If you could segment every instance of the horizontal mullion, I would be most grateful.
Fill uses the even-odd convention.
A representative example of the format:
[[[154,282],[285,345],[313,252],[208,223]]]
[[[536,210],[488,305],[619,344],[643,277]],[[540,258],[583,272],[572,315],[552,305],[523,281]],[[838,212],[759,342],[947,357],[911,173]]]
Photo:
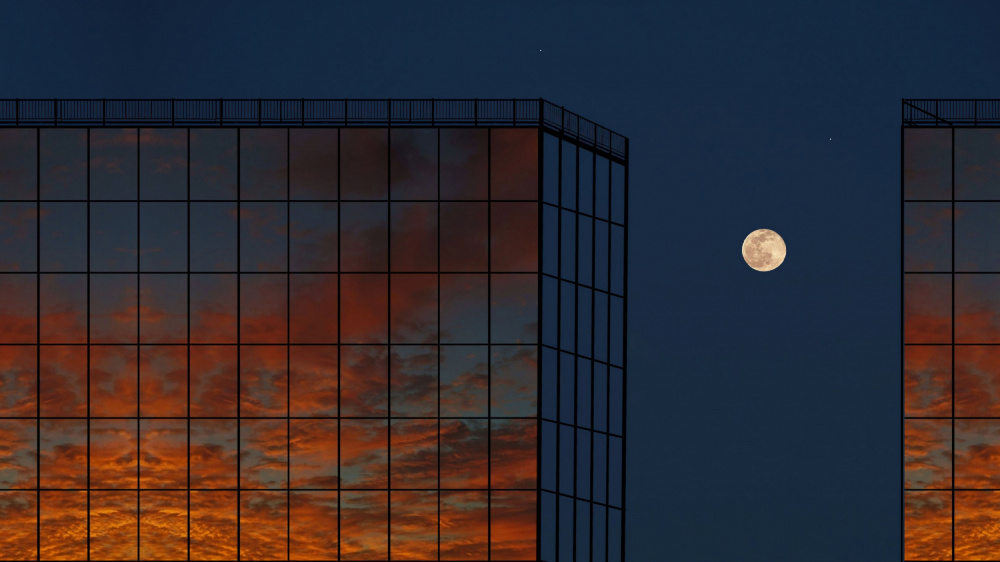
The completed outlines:
[[[577,281],[567,279],[548,273],[543,272],[541,275],[548,278],[567,283],[580,287],[592,290],[598,293],[604,294],[621,298],[626,298],[624,294],[617,293],[607,290],[598,288],[592,285],[584,284]]]
[[[594,220],[622,227],[626,227],[626,224],[609,219],[604,218],[591,214],[572,209],[555,204],[543,201],[542,204],[546,206],[570,212],[577,215],[593,219]],[[535,202],[534,200],[529,202]]]
[[[313,420],[334,420],[338,419],[351,420],[355,419],[378,420],[494,420],[536,420],[536,417],[516,416],[391,416],[364,416],[343,415],[339,416],[88,416],[10,416],[0,417],[0,420],[137,420],[216,420],[220,419],[233,420],[252,420],[259,419],[282,420],[294,420],[298,419]]]
[[[168,342],[164,343],[152,342],[134,342],[110,342],[92,343],[79,342],[67,343],[49,342],[39,343],[35,342],[17,343],[0,343],[0,347],[5,346],[93,346],[97,347],[106,346],[190,346],[194,347],[203,346],[277,346],[281,347],[296,346],[349,346],[353,347],[366,346],[388,346],[399,347],[408,346],[425,347],[430,346],[449,347],[472,346],[480,347],[487,346],[530,346],[537,345],[537,342],[521,342],[445,343],[435,342],[427,343],[403,342],[383,343],[363,343],[341,342],[320,343],[270,342],[265,343],[243,342],[221,342],[217,343],[207,342],[190,343],[180,342]],[[599,364],[603,362],[596,360]]]
[[[449,203],[538,203],[538,199],[300,199],[296,198],[292,199],[281,198],[277,199],[127,199],[38,199],[32,198],[30,199],[0,199],[0,203],[79,203],[83,204],[90,203]],[[610,222],[605,219],[596,218],[601,221]],[[612,223],[623,227],[620,223]]]
[[[383,492],[406,491],[439,491],[443,492],[480,491],[508,491],[537,492],[538,488],[357,488],[353,487],[341,488],[250,488],[243,487],[239,488],[29,488],[1,489],[0,493],[7,492],[24,492],[31,491],[54,492],[83,492],[87,491],[118,492],[223,492],[252,491],[294,492],[326,492],[379,491]]]
[[[904,202],[925,203],[965,203],[994,202],[1000,202],[1000,199],[995,200],[985,199],[913,199],[904,199]]]
[[[539,419],[544,422],[547,422],[563,426],[591,432],[597,434],[613,437],[623,438],[623,435],[611,432],[599,430],[578,425],[549,418],[543,416]]]
[[[170,275],[288,275],[340,274],[347,275],[399,274],[406,275],[447,275],[451,274],[458,275],[515,275],[539,274],[537,271],[438,271],[434,270],[420,271],[362,271],[350,270],[346,271],[326,270],[296,271],[230,271],[144,270],[110,271],[62,270],[47,270],[39,271],[26,270],[22,271],[0,271],[0,275],[32,275],[36,274],[53,275],[81,275],[86,274],[95,275],[136,274]],[[621,297],[622,295],[611,293],[612,295]],[[594,289],[600,292],[606,292],[599,289]]]

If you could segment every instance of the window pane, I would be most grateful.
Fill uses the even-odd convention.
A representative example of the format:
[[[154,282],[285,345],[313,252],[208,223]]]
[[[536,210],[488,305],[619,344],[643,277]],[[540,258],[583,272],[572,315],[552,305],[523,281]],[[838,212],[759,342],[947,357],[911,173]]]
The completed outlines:
[[[236,275],[222,274],[191,274],[190,279],[190,305],[191,343],[237,343],[237,299],[238,291]]]
[[[72,199],[83,200],[87,199],[87,153],[88,133],[87,129],[44,128],[39,130],[40,138],[39,186],[42,199]],[[24,154],[11,153],[4,149],[3,154],[10,154],[12,158],[16,158],[17,165],[9,169],[19,183],[28,178],[34,178],[34,170],[24,170],[26,166],[33,166],[33,160],[24,160]]]
[[[491,532],[490,557],[496,560],[534,560],[536,552],[536,492],[490,492],[490,528]]]
[[[92,419],[90,423],[90,488],[107,488],[136,489],[138,481],[137,444],[137,420],[106,420]],[[95,510],[92,504],[92,518]],[[134,491],[131,498],[135,499]]]
[[[237,452],[237,419],[191,419],[190,424],[190,479],[192,488],[235,488],[237,484],[238,469]],[[192,513],[194,510],[194,497],[192,497]]]
[[[309,345],[311,346],[290,346],[290,416],[337,416],[338,396],[338,346],[331,345],[327,346]]]
[[[290,458],[291,488],[335,488],[339,486],[338,469],[338,419],[292,419],[290,423]]]
[[[537,487],[537,430],[537,422],[533,420],[507,420],[491,420],[490,442],[491,446],[491,488],[496,489],[532,489]]]
[[[40,412],[42,416],[86,416],[88,395],[87,382],[87,348],[83,346],[42,346],[40,350]],[[19,348],[25,350],[16,357],[10,357],[8,352],[8,373],[18,373],[18,376],[33,377],[34,348]],[[12,345],[10,349],[18,349]]]
[[[388,189],[388,147],[387,128],[347,128],[341,130],[341,199],[386,200]]]
[[[237,416],[237,347],[232,345],[228,346],[212,346],[200,345],[189,347],[190,359],[191,403],[190,408],[192,416],[199,417],[222,416]]]
[[[391,515],[390,520],[391,560],[438,560],[438,492],[393,491],[391,495]]]
[[[19,271],[29,272],[38,270],[37,264],[38,241],[37,237],[38,227],[37,221],[38,211],[35,203],[22,203],[0,202],[0,272]]]
[[[437,343],[438,337],[437,275],[432,274],[392,274],[391,281],[390,307],[391,341],[395,343]]]
[[[391,271],[437,271],[437,253],[438,205],[434,203],[392,203],[391,208]]]
[[[288,425],[286,420],[250,419],[241,419],[240,424],[240,488],[251,488],[279,489],[287,487],[288,458],[287,454],[288,440]]]
[[[491,267],[493,271],[514,271],[525,272],[538,270],[538,205],[534,203],[491,203],[490,227],[491,231]]]
[[[187,199],[187,129],[140,129],[139,134],[140,147],[139,158],[140,174],[139,187],[141,199]]]
[[[904,420],[905,489],[951,488],[951,465],[952,422],[948,420],[910,420]],[[969,478],[968,474],[974,467],[963,468],[956,457],[955,466],[960,475],[960,481],[964,484]]]
[[[488,265],[488,250],[487,246],[489,218],[487,205],[482,203],[441,203],[440,208],[441,271],[478,272],[486,272]]]
[[[438,420],[391,420],[390,425],[391,476],[390,483],[392,488],[422,489],[437,489],[438,475]]]
[[[952,410],[951,397],[952,375],[952,348],[944,346],[904,346],[904,415],[918,417],[950,417]],[[962,346],[955,348],[955,378],[956,396],[955,413],[960,416],[995,415],[999,414],[972,413],[992,410],[985,385],[991,378],[990,371],[981,371],[980,367],[992,360],[990,348],[977,346]],[[1000,412],[1000,403],[995,411]]]
[[[237,515],[238,506],[237,492],[233,491],[214,492],[192,491],[190,495],[190,546],[191,560],[208,560],[212,559],[231,560],[237,558],[237,534],[238,530]]]
[[[191,199],[214,199],[235,200],[237,196],[236,184],[237,180],[237,130],[229,128],[221,129],[192,129],[190,131],[190,153],[191,163],[190,180]]]
[[[186,419],[142,419],[140,423],[140,435],[139,450],[140,454],[139,471],[140,487],[145,489],[156,488],[169,488],[174,489],[187,487],[188,473],[187,465],[188,461],[187,446],[188,435]]]
[[[102,345],[90,347],[90,416],[136,417],[138,408],[137,387],[138,379],[137,350],[135,346]]]
[[[283,346],[265,345],[241,345],[240,350],[240,402],[239,411],[241,416],[286,416],[288,396],[287,389],[287,348]]]
[[[488,485],[488,430],[487,420],[477,419],[453,420],[440,420],[441,432],[440,444],[441,464],[440,480],[442,489],[450,488],[463,489],[486,489]]]
[[[241,274],[240,279],[240,343],[286,343],[288,336],[288,276],[284,274]]]
[[[287,203],[266,203],[241,203],[240,208],[240,270],[265,272],[280,271],[288,271],[288,238]]]
[[[87,203],[43,203],[40,207],[40,270],[45,271],[71,271],[82,272],[87,270]]]
[[[388,205],[384,203],[364,203],[350,202],[341,204],[341,271],[383,272],[388,270]]]
[[[138,206],[134,203],[90,203],[90,266],[93,271],[110,271],[125,272],[137,270],[139,261],[137,249],[138,239]]]
[[[190,203],[190,212],[190,266],[192,271],[235,271],[237,267],[237,227],[236,220],[237,208],[235,203]]]
[[[1000,309],[1000,274],[956,274],[953,299],[955,309],[954,326],[955,343],[1000,343],[1000,323],[996,322]],[[933,280],[912,280],[917,275],[907,275],[905,281],[905,303],[906,343],[945,343],[950,341],[949,306],[947,290],[950,284],[948,276],[924,275],[918,277],[933,277]]]
[[[244,128],[239,130],[240,138],[240,198],[245,200],[264,199],[287,199],[288,165],[287,161],[288,149],[288,129],[266,128]]]
[[[87,548],[88,494],[84,491],[65,492],[41,491],[40,496],[40,521],[39,525],[40,535],[40,558],[44,560],[79,560],[87,558]],[[23,558],[30,559],[27,555]]]
[[[90,557],[94,560],[138,560],[138,506],[139,500],[137,491],[96,491],[90,493]]]
[[[141,274],[139,278],[140,287],[139,310],[139,330],[140,341],[144,343],[185,343],[187,339],[188,316],[187,311],[187,274]]]
[[[441,346],[440,379],[441,383],[440,396],[441,416],[487,416],[487,346]]]
[[[904,206],[904,236],[903,240],[904,254],[904,271],[951,271],[952,267],[952,212],[951,203],[906,202]],[[958,270],[970,271],[969,261],[975,260],[975,239],[961,238],[964,230],[968,227],[970,234],[975,231],[974,218],[963,217],[955,227],[956,234],[968,245],[956,244],[956,252],[955,265]],[[984,208],[980,202],[975,205],[965,205],[966,210],[974,212]],[[957,212],[957,216],[962,216],[964,212]]]
[[[0,416],[34,416],[37,412],[36,389],[36,367],[34,358],[38,348],[34,346],[16,346],[0,346]]]
[[[445,343],[488,343],[488,317],[489,292],[487,275],[441,274],[440,295],[441,299],[440,312],[441,329],[440,333],[441,341]]]
[[[437,199],[437,128],[392,128],[390,147],[390,173],[391,183],[390,190],[392,199]]]
[[[341,341],[345,343],[382,343],[387,341],[388,329],[388,276],[384,274],[344,274],[339,277],[342,284],[340,297],[341,305]]]
[[[996,171],[1000,156],[1000,146],[994,129],[964,130],[945,129],[938,131],[911,130],[904,129],[904,174],[912,168],[914,177],[904,175],[907,191],[906,198],[915,198],[908,193],[917,189],[929,195],[918,198],[933,199],[948,199],[947,189],[950,178],[946,174],[951,171],[949,159],[951,155],[949,132],[954,134],[954,187],[955,199],[1000,199],[1000,192],[996,185],[997,178]]]
[[[496,345],[491,347],[492,352],[491,393],[491,416],[534,417],[537,413],[537,385],[538,371],[536,346],[516,346]]]
[[[906,416],[929,416],[951,417],[950,393],[951,389],[952,348],[947,346],[905,346],[904,388],[906,393]],[[1000,417],[1000,399],[994,396],[994,389],[998,387],[996,366],[1000,360],[1000,346],[954,346],[954,357],[955,417]]]
[[[341,381],[342,389],[341,402],[342,416],[382,416],[387,415],[388,367],[388,345],[367,345],[365,346],[341,346]]]
[[[36,420],[26,419],[0,419],[0,443],[4,443],[4,447],[0,454],[0,490],[14,489],[33,488],[37,487],[37,456],[36,441],[37,437]]]
[[[334,272],[338,271],[338,204],[329,202],[312,202],[310,203],[291,203],[290,242],[290,265],[292,271],[301,272],[315,271]]]
[[[505,344],[520,343],[537,343],[538,315],[538,304],[537,300],[538,278],[537,274],[493,274],[491,278],[491,342]],[[564,324],[563,331],[570,327]]]
[[[388,496],[386,492],[364,492],[348,491],[341,494],[340,528],[341,540],[341,560],[386,560],[388,556]]]
[[[342,419],[340,431],[341,447],[341,485],[345,488],[387,488],[388,451],[387,420],[351,419]],[[342,531],[342,535],[345,539],[348,535]]]
[[[492,128],[490,142],[491,158],[491,199],[538,199],[538,130],[534,128]]]
[[[170,492],[157,491],[155,492],[140,492],[139,504],[141,508],[139,514],[139,530],[140,560],[186,560],[188,548],[188,501],[187,492],[168,491]]]
[[[37,158],[38,129],[19,129],[11,128],[0,130],[0,199],[35,199],[37,182]]]
[[[187,211],[186,203],[140,203],[140,227],[139,268],[144,271],[186,271],[188,238]]]
[[[239,542],[240,560],[274,560],[286,558],[288,553],[287,537],[288,521],[288,497],[286,492],[240,491],[239,523]]]
[[[488,173],[488,129],[466,128],[440,128],[441,155],[440,160],[440,170],[441,198],[445,200],[456,199],[487,199]]]
[[[441,560],[483,560],[487,558],[488,538],[488,491],[454,491],[456,492],[440,492],[440,517],[442,521],[452,521],[452,525],[440,525],[440,552]]]
[[[140,346],[139,355],[140,416],[175,417],[187,416],[187,380],[188,376],[187,359],[187,348],[183,346],[159,345]]]
[[[296,128],[289,130],[290,138],[290,198],[295,199],[338,199],[338,129],[314,129]]]
[[[391,408],[391,416],[437,416],[437,400],[438,348],[434,346],[391,346],[390,396],[392,401]]]
[[[337,560],[339,546],[337,534],[335,530],[338,517],[338,493],[326,491],[320,492],[310,491],[306,492],[291,492],[289,497],[290,505],[289,535],[290,560]]]
[[[292,274],[290,278],[291,282],[290,298],[290,337],[292,343],[310,343],[329,344],[338,342],[338,322],[337,299],[338,291],[337,282],[339,277],[335,274]]]
[[[240,129],[240,199],[286,199],[288,195],[288,129]]]
[[[133,128],[119,129],[90,129],[90,198],[95,199],[118,199],[135,200],[138,196],[137,184],[138,180],[138,130]]]

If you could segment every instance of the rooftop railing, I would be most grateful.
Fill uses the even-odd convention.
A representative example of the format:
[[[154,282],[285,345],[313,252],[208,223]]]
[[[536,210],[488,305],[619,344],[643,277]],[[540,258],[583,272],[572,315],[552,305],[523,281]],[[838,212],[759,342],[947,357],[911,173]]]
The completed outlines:
[[[939,126],[948,127],[959,126],[959,127],[1000,125],[1000,99],[902,99],[902,126],[913,127]]]
[[[0,126],[142,126],[147,127],[234,126],[539,126],[619,159],[625,159],[627,154],[625,137],[546,100],[538,99],[0,99]]]

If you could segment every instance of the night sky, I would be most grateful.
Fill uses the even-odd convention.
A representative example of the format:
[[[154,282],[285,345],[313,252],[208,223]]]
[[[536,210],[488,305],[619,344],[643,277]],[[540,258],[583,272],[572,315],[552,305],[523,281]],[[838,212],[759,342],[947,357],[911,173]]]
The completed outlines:
[[[893,560],[901,554],[900,253],[900,100],[904,97],[1000,97],[1000,77],[992,60],[1000,45],[994,26],[1000,11],[994,2],[724,2],[698,3],[537,3],[384,2],[153,4],[58,2],[4,5],[0,54],[0,97],[479,98],[546,98],[630,138],[630,215],[627,551],[630,560]],[[789,255],[778,270],[760,274],[745,265],[739,249],[745,236],[757,228],[773,229],[785,239]]]

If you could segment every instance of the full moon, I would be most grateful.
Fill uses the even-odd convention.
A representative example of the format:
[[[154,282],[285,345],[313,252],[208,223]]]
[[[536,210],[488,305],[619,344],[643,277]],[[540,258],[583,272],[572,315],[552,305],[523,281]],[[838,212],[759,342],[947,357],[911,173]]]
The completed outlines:
[[[786,246],[780,235],[770,229],[758,229],[749,234],[744,241],[742,249],[743,256],[747,264],[752,268],[758,271],[772,271],[782,264],[786,255]]]

